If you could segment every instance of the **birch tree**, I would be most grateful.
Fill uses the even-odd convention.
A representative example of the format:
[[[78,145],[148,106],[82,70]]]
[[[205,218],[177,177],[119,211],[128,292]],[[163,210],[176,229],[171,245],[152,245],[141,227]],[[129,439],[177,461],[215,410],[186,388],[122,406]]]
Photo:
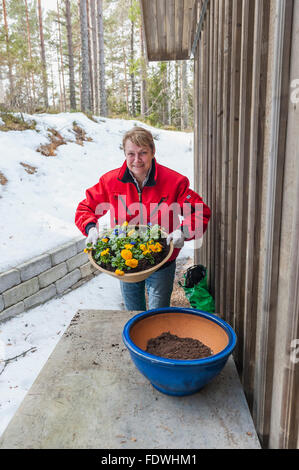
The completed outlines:
[[[59,44],[59,48],[60,60],[61,68],[60,66],[61,71],[62,89],[62,99],[64,113],[66,110],[66,94],[65,89],[64,70],[64,65],[63,54],[62,45],[61,26],[59,4],[58,0],[57,1],[57,18],[58,26]]]
[[[4,28],[5,36],[6,50],[7,58],[8,70],[9,84],[10,94],[9,92],[10,98],[10,102],[12,102],[14,89],[14,84],[12,68],[12,63],[10,50],[9,37],[8,28],[7,15],[6,4],[6,0],[2,0],[3,10]]]
[[[91,40],[90,15],[89,0],[86,0],[87,20],[87,25],[88,45],[88,49],[89,69],[89,81],[90,79],[89,96],[90,108],[91,112],[94,112],[94,93],[93,72],[93,64],[92,57]]]
[[[97,0],[97,8],[98,30],[98,42],[99,48],[98,46],[99,58],[99,78],[100,100],[100,116],[107,116],[108,111],[107,110],[106,90],[105,85],[105,72],[104,49],[104,39],[103,16],[103,9],[102,0]]]
[[[124,46],[123,47],[123,53],[124,71],[124,76],[125,88],[126,106],[126,110],[129,115],[129,93],[128,86],[127,71],[127,67],[126,52]]]
[[[130,8],[129,17],[131,22],[131,26],[130,49],[130,68],[131,90],[131,112],[132,116],[135,116],[136,112],[135,105],[135,63],[134,65],[135,59],[134,41],[135,27],[136,13],[135,6],[135,2],[132,0],[130,2]]]
[[[49,106],[48,101],[48,94],[47,79],[46,58],[45,48],[44,37],[43,28],[42,15],[41,0],[38,0],[38,13],[39,21],[40,43],[41,54],[42,68],[42,75],[43,91],[43,95],[44,105],[46,108],[46,110]]]
[[[188,90],[187,69],[187,65],[186,61],[182,61],[181,68],[181,129],[186,129],[188,126]]]
[[[96,21],[95,0],[90,0],[91,25],[92,44],[93,54],[93,73],[94,95],[94,109],[96,116],[99,112],[98,87],[98,65],[97,42],[97,36]]]
[[[25,0],[26,23],[27,31],[28,52],[28,56],[30,64],[32,64],[32,53],[31,36],[29,18],[28,7],[27,0]],[[35,105],[36,100],[35,83],[33,70],[31,70],[31,79],[32,87],[33,103],[31,104]],[[31,108],[33,107],[32,105]]]
[[[147,94],[147,68],[145,56],[144,45],[143,31],[142,22],[140,22],[140,44],[141,66],[141,84],[140,105],[140,113],[142,118],[144,118],[147,112],[148,107]]]
[[[69,0],[65,0],[65,4],[66,10],[65,8],[66,25],[67,33],[68,55],[69,81],[70,103],[70,109],[76,111],[76,96],[75,85],[74,62],[73,44],[72,37],[72,26],[71,17],[70,2]]]

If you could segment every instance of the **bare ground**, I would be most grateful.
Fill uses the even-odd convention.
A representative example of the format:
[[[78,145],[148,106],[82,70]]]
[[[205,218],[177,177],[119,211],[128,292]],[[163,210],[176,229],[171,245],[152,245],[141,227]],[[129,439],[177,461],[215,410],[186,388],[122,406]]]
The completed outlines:
[[[183,274],[188,268],[194,264],[193,258],[186,258],[178,259],[177,262],[176,273],[174,283],[173,292],[171,297],[171,301],[170,305],[177,307],[190,307],[190,304],[186,297],[183,288],[178,284],[178,280],[184,283],[184,279]]]
[[[173,289],[170,305],[176,307],[185,307],[190,308],[190,304],[186,297],[183,289],[178,283],[178,281],[184,282],[184,278],[183,275],[187,268],[194,264],[193,259],[189,257],[190,258],[182,258],[177,260],[176,265],[176,271]],[[146,293],[146,299],[148,299],[147,292]]]

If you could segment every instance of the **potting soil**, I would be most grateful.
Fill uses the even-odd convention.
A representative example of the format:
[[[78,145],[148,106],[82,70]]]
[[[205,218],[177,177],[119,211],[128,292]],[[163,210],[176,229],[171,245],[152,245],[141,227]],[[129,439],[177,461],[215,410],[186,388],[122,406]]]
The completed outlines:
[[[148,342],[146,352],[161,357],[170,359],[187,360],[198,359],[210,356],[214,353],[210,348],[197,339],[189,338],[182,338],[172,334],[169,332],[164,332],[156,338],[149,339]]]

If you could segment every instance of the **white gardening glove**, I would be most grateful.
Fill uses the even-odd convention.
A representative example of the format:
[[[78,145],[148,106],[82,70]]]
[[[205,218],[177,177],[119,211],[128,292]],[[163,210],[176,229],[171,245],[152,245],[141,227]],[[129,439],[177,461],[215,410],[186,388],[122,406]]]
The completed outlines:
[[[175,230],[175,231],[169,234],[167,238],[167,242],[168,246],[170,242],[172,239],[174,248],[178,248],[179,249],[183,247],[185,238],[184,235],[181,230]]]
[[[99,237],[99,235],[98,231],[96,227],[91,227],[89,231],[88,230],[88,235],[86,241],[86,246],[89,243],[93,243],[91,244],[96,245],[97,241]]]

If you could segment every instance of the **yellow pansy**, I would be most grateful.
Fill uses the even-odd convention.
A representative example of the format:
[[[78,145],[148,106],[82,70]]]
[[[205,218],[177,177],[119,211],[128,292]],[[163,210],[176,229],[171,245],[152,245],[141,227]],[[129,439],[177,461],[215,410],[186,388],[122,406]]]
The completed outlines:
[[[102,242],[107,243],[108,242],[108,238],[104,238],[103,237]]]
[[[124,249],[121,251],[121,255],[123,259],[127,260],[132,258],[132,253],[131,251],[127,249]]]
[[[142,251],[146,250],[146,245],[144,244],[140,244],[139,247]]]
[[[138,264],[138,260],[133,258],[131,259],[126,260],[125,264],[130,267],[135,268]]]
[[[153,252],[157,252],[157,247],[156,249],[155,245],[149,245],[148,249]]]
[[[117,269],[116,268],[115,273],[116,275],[123,276],[124,275],[124,271]]]
[[[109,254],[109,248],[106,249],[101,252],[101,256],[107,256],[105,255]]]
[[[126,221],[121,225],[124,227],[128,226],[128,222]]]
[[[125,247],[125,249],[130,250],[132,249],[134,245],[130,244],[126,244]]]

